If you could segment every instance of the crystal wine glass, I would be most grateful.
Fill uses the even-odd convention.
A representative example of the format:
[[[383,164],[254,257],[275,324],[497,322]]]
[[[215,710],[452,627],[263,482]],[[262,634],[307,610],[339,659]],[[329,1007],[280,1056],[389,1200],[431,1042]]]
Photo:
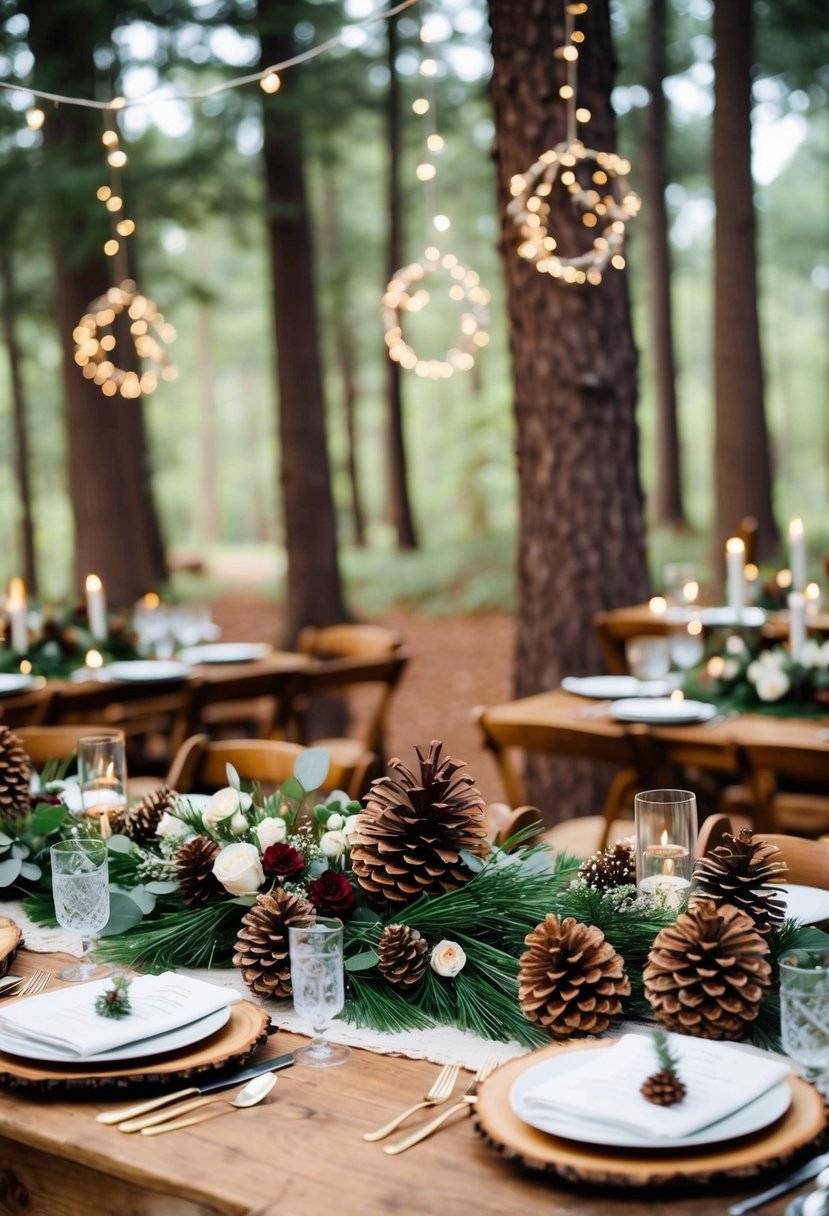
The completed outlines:
[[[829,1079],[827,1072],[829,1068],[829,951],[794,950],[780,958],[781,1035],[784,1052],[803,1068],[806,1079],[814,1084],[825,1095]]]
[[[327,1042],[323,1037],[332,1020],[344,1006],[343,927],[341,921],[318,919],[315,924],[304,928],[289,927],[290,959],[294,1006],[296,1012],[312,1024],[314,1035],[311,1043],[295,1053],[296,1061],[312,1067],[330,1067],[346,1063],[351,1053],[347,1047]]]
[[[82,940],[82,952],[80,960],[59,972],[59,978],[72,981],[102,978],[110,973],[111,969],[92,962],[87,956],[93,940],[109,919],[109,893],[107,847],[104,841],[91,838],[60,841],[51,847],[52,888],[57,920],[62,927],[80,933]]]

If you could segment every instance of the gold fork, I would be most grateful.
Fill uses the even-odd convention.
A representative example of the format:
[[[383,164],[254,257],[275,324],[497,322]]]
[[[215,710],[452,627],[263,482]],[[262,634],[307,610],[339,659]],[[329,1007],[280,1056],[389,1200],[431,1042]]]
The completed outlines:
[[[363,1139],[372,1142],[379,1141],[393,1132],[405,1119],[418,1110],[442,1104],[450,1098],[459,1072],[459,1066],[447,1064],[443,1067],[432,1085],[424,1096],[423,1100],[415,1104],[375,1131],[364,1133]]]
[[[479,1068],[469,1086],[462,1096],[461,1100],[442,1113],[438,1117],[421,1127],[399,1142],[385,1147],[383,1151],[387,1154],[394,1155],[405,1151],[423,1140],[446,1123],[452,1115],[462,1110],[471,1110],[476,1101],[477,1089],[485,1079],[497,1066],[497,1061],[490,1056]]]
[[[16,997],[27,995],[35,995],[41,993],[47,986],[52,977],[50,971],[36,970],[29,976],[21,980],[18,986],[3,994]]]

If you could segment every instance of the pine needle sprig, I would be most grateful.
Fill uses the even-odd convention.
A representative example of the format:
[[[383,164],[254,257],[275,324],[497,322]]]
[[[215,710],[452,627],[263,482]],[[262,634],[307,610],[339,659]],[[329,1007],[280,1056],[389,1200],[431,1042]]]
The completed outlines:
[[[678,1056],[671,1049],[667,1036],[664,1031],[656,1030],[652,1037],[658,1060],[660,1069],[666,1073],[677,1074],[679,1063]]]
[[[96,948],[96,955],[104,961],[131,964],[154,973],[182,966],[201,967],[230,966],[238,929],[246,908],[233,900],[224,900],[198,909],[168,913],[156,919],[148,919],[125,933],[102,938]]]

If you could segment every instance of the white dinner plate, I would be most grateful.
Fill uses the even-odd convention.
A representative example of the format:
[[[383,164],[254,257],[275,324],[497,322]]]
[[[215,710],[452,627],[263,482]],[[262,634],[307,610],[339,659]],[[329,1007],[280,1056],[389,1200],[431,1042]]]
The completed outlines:
[[[703,625],[710,627],[742,627],[760,628],[766,621],[767,615],[764,610],[755,606],[749,606],[739,613],[727,606],[700,608],[698,615]]]
[[[636,722],[654,725],[669,724],[685,724],[707,721],[716,716],[719,711],[716,706],[708,703],[687,699],[675,701],[668,698],[633,698],[615,702],[610,708],[609,715],[619,721]]]
[[[785,882],[781,884],[774,884],[775,889],[779,889],[780,893],[786,897],[786,916],[793,918],[805,924],[815,924],[829,919],[829,891],[818,888]]]
[[[510,1088],[510,1102],[513,1112],[525,1123],[543,1132],[582,1143],[610,1147],[627,1147],[644,1150],[689,1148],[717,1142],[724,1142],[750,1134],[768,1126],[785,1113],[791,1102],[791,1089],[786,1079],[782,1080],[744,1107],[719,1121],[688,1135],[655,1139],[651,1134],[591,1119],[574,1119],[572,1115],[528,1108],[525,1103],[526,1095],[545,1082],[566,1080],[566,1076],[572,1069],[580,1067],[597,1051],[606,1049],[597,1048],[592,1051],[564,1052],[522,1073]]]
[[[190,667],[183,662],[171,660],[136,660],[114,662],[102,669],[102,676],[106,679],[117,681],[134,682],[170,681],[187,678],[191,673]]]
[[[5,674],[0,674],[0,696],[12,694],[32,687],[35,683],[35,677],[29,674],[15,673],[7,673]]]
[[[263,659],[271,653],[272,647],[269,643],[216,643],[218,644],[201,645],[187,648],[179,652],[179,658],[184,662],[190,664],[227,664],[253,662]]]
[[[0,1032],[0,1051],[13,1056],[50,1062],[81,1064],[151,1058],[189,1047],[221,1029],[229,1020],[231,1012],[230,1006],[226,1006],[193,1022],[170,1031],[91,1056],[80,1057],[57,1051],[54,1047],[45,1044],[27,1043],[13,1036]]]
[[[675,682],[669,679],[648,681],[640,680],[632,676],[616,675],[598,675],[585,677],[565,677],[561,682],[561,688],[576,695],[603,700],[613,700],[623,698],[650,697],[663,697],[675,687]]]

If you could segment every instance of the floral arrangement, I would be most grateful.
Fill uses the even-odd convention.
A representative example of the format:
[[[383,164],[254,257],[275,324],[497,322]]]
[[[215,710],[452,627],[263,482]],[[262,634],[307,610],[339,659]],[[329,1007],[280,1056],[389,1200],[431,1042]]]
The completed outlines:
[[[764,885],[779,869],[766,846],[738,839],[701,873],[699,897],[685,912],[636,887],[631,847],[622,841],[583,863],[517,838],[498,849],[486,843],[482,800],[468,775],[435,744],[418,750],[413,770],[392,760],[393,774],[374,783],[362,806],[338,792],[319,798],[328,770],[327,752],[310,748],[298,758],[294,775],[270,796],[244,788],[230,767],[227,786],[208,798],[178,796],[166,789],[114,820],[99,820],[110,853],[111,915],[97,953],[106,960],[156,972],[179,966],[236,966],[255,995],[276,1000],[291,997],[288,928],[310,924],[318,914],[343,919],[347,995],[344,1017],[387,1032],[449,1023],[494,1039],[514,1039],[529,1046],[577,1034],[601,1034],[618,1015],[655,1016],[668,1028],[711,1037],[750,1037],[764,1045],[774,1044],[780,1031],[773,963],[782,951],[829,942],[819,931],[786,921],[777,896]],[[47,874],[25,901],[32,919],[49,924],[54,916]],[[98,823],[76,818],[62,803],[51,809],[57,832],[99,830]],[[723,992],[738,991],[739,1003],[719,998],[711,968],[722,970]],[[686,1009],[681,993],[698,989],[700,996]],[[737,907],[733,905],[733,873],[740,873]]]
[[[796,658],[784,647],[761,649],[751,645],[738,633],[716,641],[702,664],[687,676],[684,686],[686,695],[713,702],[725,709],[780,714],[818,715],[826,712],[826,704],[829,700],[829,641],[806,640]]]
[[[7,638],[4,646],[0,647],[0,673],[17,673],[22,670],[29,674],[46,678],[62,679],[84,666],[86,655],[95,650],[105,662],[140,658],[136,645],[137,640],[128,617],[121,614],[111,614],[108,623],[108,637],[104,640],[94,637],[90,630],[86,606],[83,602],[68,606],[48,607],[41,613],[29,613],[29,643],[26,655],[22,656],[11,649]]]

